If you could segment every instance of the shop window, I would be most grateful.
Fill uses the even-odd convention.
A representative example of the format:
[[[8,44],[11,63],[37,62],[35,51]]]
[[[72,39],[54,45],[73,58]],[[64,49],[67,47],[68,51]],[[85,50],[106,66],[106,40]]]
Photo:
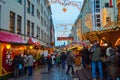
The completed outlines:
[[[10,12],[10,22],[9,29],[10,27],[10,32],[14,33],[15,27],[15,13],[11,11]]]
[[[31,23],[31,27],[32,33],[31,31],[31,36],[34,37],[34,23]]]
[[[21,32],[21,30],[22,18],[21,16],[17,15],[17,33],[20,34]]]
[[[22,0],[17,0],[17,2],[20,2],[18,3],[22,4]]]
[[[27,24],[27,36],[30,36],[30,21],[28,19]]]

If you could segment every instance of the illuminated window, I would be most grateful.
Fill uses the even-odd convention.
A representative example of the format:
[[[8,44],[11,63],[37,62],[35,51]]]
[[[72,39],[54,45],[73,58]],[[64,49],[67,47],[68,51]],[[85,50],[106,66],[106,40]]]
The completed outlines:
[[[21,28],[22,20],[21,16],[17,15],[17,33],[20,34],[21,32]]]
[[[13,32],[14,34],[15,26],[15,13],[11,11],[10,12],[10,22],[9,29],[10,27],[10,32]]]

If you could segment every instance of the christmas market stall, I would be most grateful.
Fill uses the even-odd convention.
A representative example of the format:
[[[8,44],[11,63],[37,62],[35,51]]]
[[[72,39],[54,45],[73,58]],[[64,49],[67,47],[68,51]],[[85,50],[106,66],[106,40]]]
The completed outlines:
[[[103,46],[109,42],[111,42],[113,45],[114,46],[120,45],[120,27],[114,26],[112,27],[105,28],[95,31],[87,32],[82,35],[82,39],[85,40],[90,40],[92,42],[94,40],[95,40],[99,41],[101,46]]]
[[[22,38],[22,37],[19,36],[19,35],[3,31],[0,31],[0,80],[6,80],[6,79],[2,77],[8,77],[9,74],[13,72],[12,60],[13,60],[15,55],[21,53],[19,54],[23,54],[25,49],[26,49],[26,47]]]

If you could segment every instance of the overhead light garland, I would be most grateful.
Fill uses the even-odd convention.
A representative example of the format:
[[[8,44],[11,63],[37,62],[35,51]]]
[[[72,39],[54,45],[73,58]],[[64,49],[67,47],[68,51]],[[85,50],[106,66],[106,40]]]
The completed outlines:
[[[77,7],[80,11],[81,9],[81,2],[76,1],[64,0],[50,0],[49,4],[48,5],[56,3],[57,4],[59,4],[65,7],[62,9],[64,13],[65,12],[67,11],[66,5],[67,6],[72,6]]]

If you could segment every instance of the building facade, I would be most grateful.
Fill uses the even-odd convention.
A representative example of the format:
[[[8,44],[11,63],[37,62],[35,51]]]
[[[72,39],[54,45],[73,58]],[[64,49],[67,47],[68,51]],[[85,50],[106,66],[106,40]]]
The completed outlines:
[[[50,8],[46,5],[50,2],[47,0],[7,0],[9,1],[4,0],[0,0],[0,30],[2,30],[17,34],[20,35],[24,40],[26,44],[28,40],[31,37],[35,39],[40,42],[41,45],[46,45],[44,46],[50,45],[50,41],[51,35],[50,36],[51,19],[52,17],[51,16],[52,14]],[[53,25],[52,27],[54,27]]]
[[[101,42],[107,42],[111,41],[111,42],[116,45],[120,44],[118,43],[120,39],[120,36],[118,35],[119,33],[120,27],[119,23],[120,25],[120,5],[119,7],[120,1],[118,0],[84,0],[81,10],[80,15],[82,16],[77,18],[80,19],[81,19],[81,31],[80,30],[79,33],[82,32],[78,35],[80,36],[82,34],[82,40],[91,40],[89,41],[95,40],[99,40]],[[113,39],[109,37],[114,36],[116,37]],[[91,5],[92,4],[94,5]]]

